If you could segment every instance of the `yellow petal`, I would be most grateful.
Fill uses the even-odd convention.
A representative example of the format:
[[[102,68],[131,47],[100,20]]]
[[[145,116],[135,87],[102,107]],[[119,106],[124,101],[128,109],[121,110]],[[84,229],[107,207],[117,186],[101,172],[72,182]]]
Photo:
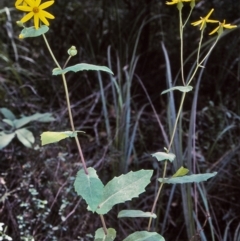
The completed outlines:
[[[49,26],[49,22],[48,21],[43,14],[39,14],[39,17],[42,22],[46,25]]]
[[[32,12],[30,12],[24,16],[20,21],[23,23],[24,23],[33,17],[34,13]]]
[[[35,29],[38,29],[39,27],[39,14],[34,14],[34,23]]]
[[[36,6],[38,6],[39,7],[41,3],[41,0],[36,0],[35,2]]]
[[[54,5],[54,1],[48,1],[46,2],[45,2],[39,6],[40,9],[44,9],[52,5],[53,3]]]
[[[46,11],[42,10],[41,12],[41,16],[42,15],[47,18],[54,19],[55,17],[53,15]]]
[[[32,11],[32,7],[26,6],[16,6],[16,9],[23,11],[28,12]]]
[[[33,0],[24,0],[25,4],[26,2],[32,9],[35,5],[35,1]]]
[[[218,27],[213,30],[213,31],[208,34],[211,35],[218,31],[220,27],[219,25]]]

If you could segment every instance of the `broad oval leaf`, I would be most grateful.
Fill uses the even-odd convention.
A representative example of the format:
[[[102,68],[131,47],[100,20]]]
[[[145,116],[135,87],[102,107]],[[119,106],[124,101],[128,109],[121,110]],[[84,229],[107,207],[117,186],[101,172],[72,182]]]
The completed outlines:
[[[13,127],[15,127],[14,124],[14,122],[12,120],[8,119],[2,119],[2,121]]]
[[[0,150],[7,146],[12,140],[15,136],[15,133],[7,134],[3,133],[5,132],[0,132]]]
[[[15,131],[15,132],[19,141],[25,146],[29,148],[32,148],[32,144],[34,143],[35,139],[31,131],[30,131],[25,128],[22,128]]]
[[[25,116],[19,119],[16,119],[12,122],[14,122],[15,128],[19,128],[27,124],[32,121],[47,122],[54,121],[55,119],[52,115],[51,113],[42,113],[44,114],[38,113],[36,113],[30,116]]]
[[[107,231],[107,235],[105,235],[103,228],[100,228],[96,230],[95,234],[94,241],[113,241],[116,237],[116,230],[112,228],[108,228]]]
[[[99,204],[99,208],[95,211],[99,214],[106,214],[115,204],[122,203],[135,197],[138,197],[141,193],[145,191],[145,187],[150,183],[150,179],[153,173],[153,170],[138,170],[140,171],[132,172],[132,171],[126,174],[124,174],[118,177],[114,177],[111,181],[108,182],[104,188],[103,201]]]
[[[15,116],[9,109],[5,108],[0,108],[0,112],[2,113],[5,118],[13,121],[13,120],[17,118]]]
[[[170,184],[178,184],[189,183],[193,183],[197,182],[197,183],[208,180],[208,179],[213,177],[218,173],[216,172],[212,173],[198,174],[194,174],[180,177],[163,178],[158,178],[159,182],[162,182]]]
[[[26,27],[22,30],[19,36],[19,38],[23,39],[24,38],[33,37],[37,37],[45,33],[49,30],[49,27],[45,25],[43,25],[38,28],[40,29],[36,29],[34,26],[26,28]]]
[[[53,69],[52,73],[53,75],[57,75],[64,74],[70,71],[77,72],[85,70],[103,71],[107,72],[111,74],[113,74],[113,73],[108,67],[104,66],[99,66],[85,63],[81,63],[73,66],[70,66],[64,69],[57,68]]]
[[[144,212],[140,210],[121,210],[118,214],[118,218],[129,217],[135,218],[135,217],[150,218],[148,217],[156,218],[157,216],[156,214],[149,212]]]
[[[78,170],[77,176],[74,182],[74,188],[78,195],[82,196],[82,197],[87,203],[91,209],[92,213],[93,212],[97,209],[99,203],[102,201],[104,186],[97,174],[95,169],[90,167],[91,168],[87,168],[88,172],[89,172],[87,176],[83,169],[79,171]]]
[[[76,132],[70,131],[58,132],[54,132],[46,131],[48,132],[43,132],[41,135],[41,142],[42,146],[48,144],[58,142],[61,140],[71,137],[75,137],[77,136],[77,132],[83,132],[81,131],[74,131]]]
[[[137,231],[130,235],[122,241],[165,241],[165,240],[162,236],[155,232],[139,231]]]
[[[176,156],[174,155],[176,154],[171,153],[161,152],[157,152],[153,154],[150,154],[154,157],[157,158],[158,161],[170,160],[168,161],[173,162]]]
[[[178,90],[182,92],[188,92],[192,90],[194,88],[191,86],[177,86],[173,87],[163,91],[163,92],[160,93],[163,94],[164,94],[174,90]]]
[[[188,169],[181,166],[172,177],[179,177],[184,176],[190,171]]]

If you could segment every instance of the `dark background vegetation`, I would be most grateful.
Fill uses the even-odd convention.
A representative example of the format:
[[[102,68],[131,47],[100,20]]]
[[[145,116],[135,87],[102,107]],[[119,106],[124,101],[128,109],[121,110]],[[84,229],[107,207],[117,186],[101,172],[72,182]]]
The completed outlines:
[[[8,227],[7,232],[15,241],[32,236],[37,240],[94,240],[87,234],[92,234],[101,225],[97,215],[85,211],[86,205],[74,192],[72,184],[80,165],[75,144],[72,140],[63,141],[58,144],[40,147],[40,134],[46,130],[68,130],[70,125],[68,119],[64,91],[60,77],[51,77],[51,71],[55,67],[41,37],[32,39],[18,40],[20,29],[15,23],[22,15],[13,8],[9,1],[1,0],[0,5],[0,68],[0,107],[6,107],[18,116],[31,115],[37,112],[52,112],[57,120],[50,124],[33,123],[30,127],[37,140],[33,149],[27,149],[16,140],[0,152],[0,196],[8,192],[8,197],[0,203],[0,222],[4,222]],[[71,59],[71,64],[85,62],[100,65],[108,65],[107,52],[111,46],[112,69],[115,74],[123,74],[123,69],[128,67],[132,58],[139,58],[134,74],[141,79],[167,131],[167,122],[166,117],[167,97],[159,95],[166,87],[166,65],[161,45],[162,40],[168,50],[173,76],[178,74],[179,66],[178,9],[174,6],[167,6],[163,0],[100,0],[96,1],[76,0],[56,2],[49,10],[57,18],[51,21],[50,30],[47,35],[54,52],[61,65],[66,61],[68,48],[74,44],[78,50],[78,55]],[[240,103],[240,33],[238,29],[222,37],[209,59],[202,77],[197,109],[197,147],[198,165],[201,171],[218,171],[218,176],[206,184],[208,193],[206,198],[209,202],[216,240],[239,240],[240,207],[239,203],[240,153],[239,137]],[[88,166],[98,165],[99,176],[105,183],[112,178],[112,163],[116,162],[122,151],[107,145],[106,134],[98,81],[96,73],[85,72],[74,74],[68,74],[69,91],[76,128],[87,132],[80,139]],[[132,98],[131,103],[132,121],[144,105],[148,104],[141,115],[135,142],[135,150],[132,154],[129,169],[152,168],[157,165],[148,154],[163,150],[164,144],[162,135],[146,95],[136,77],[133,77],[131,89]],[[176,189],[176,193],[167,215],[165,211],[170,192],[167,186],[161,199],[160,218],[155,225],[160,233],[164,214],[168,217],[163,236],[168,240],[187,240],[181,205],[180,190]],[[190,21],[195,21],[208,13],[211,8],[215,9],[212,18],[231,23],[239,24],[240,16],[240,2],[236,0],[210,0],[198,2]],[[120,241],[134,230],[145,229],[147,221],[117,221],[117,207],[106,218],[108,227],[115,227],[118,231]],[[185,33],[185,57],[189,56],[197,48],[199,37],[199,30],[189,25]],[[141,196],[141,201],[133,201],[134,208],[150,209],[154,186]],[[183,135],[187,138],[187,132],[184,127],[188,125],[193,94],[189,94],[184,109]],[[110,113],[113,101],[110,92],[108,75],[102,74],[108,108]],[[185,66],[186,72],[191,69],[194,58],[188,61]],[[115,113],[110,116],[111,129],[115,127]],[[204,222],[204,211],[200,202],[200,222]],[[189,9],[187,3],[182,13],[187,16]],[[204,233],[210,238],[207,226]],[[139,43],[136,38],[141,29]],[[161,167],[155,168],[161,175]],[[211,38],[206,34],[205,42]],[[135,45],[138,51],[133,52]]]

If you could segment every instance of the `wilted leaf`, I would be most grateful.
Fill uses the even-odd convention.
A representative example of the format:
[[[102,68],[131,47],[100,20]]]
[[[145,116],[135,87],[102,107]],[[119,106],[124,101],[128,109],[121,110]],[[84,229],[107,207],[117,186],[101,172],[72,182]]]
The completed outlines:
[[[149,212],[144,212],[140,210],[123,210],[118,213],[118,218],[129,217],[135,218],[136,217],[148,218],[150,217],[155,218],[157,217],[156,214]]]
[[[151,170],[138,170],[140,171],[132,172],[132,171],[124,175],[118,176],[120,177],[115,177],[110,181],[108,182],[104,188],[103,199],[101,203],[100,202],[99,207],[96,211],[97,213],[102,214],[106,214],[115,204],[122,203],[135,197],[138,197],[141,193],[145,191],[145,187],[150,183],[150,179],[152,175],[153,171]]]
[[[70,66],[64,69],[57,68],[53,69],[52,73],[53,75],[57,75],[64,74],[70,71],[77,72],[85,70],[102,71],[109,72],[107,73],[113,74],[113,73],[108,67],[104,66],[99,66],[90,64],[82,63],[81,64],[77,64],[73,66]]]
[[[93,212],[97,209],[98,204],[102,201],[103,193],[104,186],[98,176],[95,169],[91,167],[87,169],[89,173],[90,174],[86,175],[83,169],[78,172],[74,184],[75,191],[85,200]]]
[[[180,177],[163,178],[158,178],[159,182],[162,182],[172,184],[178,184],[187,183],[200,182],[208,180],[208,179],[213,177],[218,173],[216,172],[212,173],[198,174],[194,174]]]
[[[74,131],[76,132],[70,131],[58,132],[54,132],[46,131],[48,132],[43,132],[41,135],[41,142],[42,146],[48,144],[58,142],[61,140],[71,137],[76,137],[78,132],[83,132],[81,131]]]
[[[180,167],[172,177],[176,177],[185,176],[189,171],[189,170],[183,167]]]
[[[139,231],[137,231],[130,235],[122,241],[165,241],[165,240],[162,236],[155,232]]]

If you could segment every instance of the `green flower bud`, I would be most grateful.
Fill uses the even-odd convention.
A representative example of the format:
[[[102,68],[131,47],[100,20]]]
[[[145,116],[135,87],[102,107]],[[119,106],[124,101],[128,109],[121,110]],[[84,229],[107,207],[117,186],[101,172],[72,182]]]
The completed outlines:
[[[76,47],[74,46],[70,46],[72,47],[68,50],[68,54],[71,56],[75,56],[77,53]]]

